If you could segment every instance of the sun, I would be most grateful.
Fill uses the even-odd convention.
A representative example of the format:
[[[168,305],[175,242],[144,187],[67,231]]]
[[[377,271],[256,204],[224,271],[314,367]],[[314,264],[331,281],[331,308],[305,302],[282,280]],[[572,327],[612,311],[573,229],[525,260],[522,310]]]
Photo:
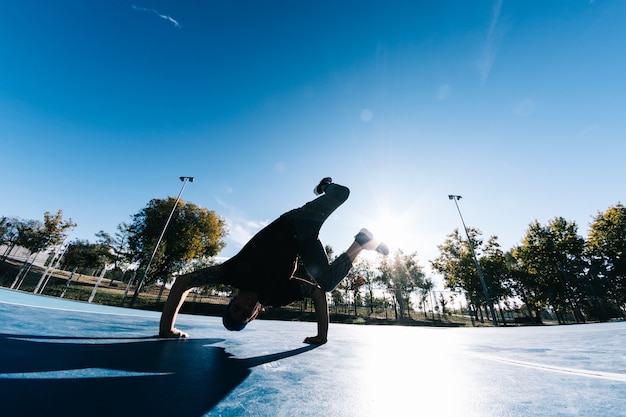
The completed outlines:
[[[377,216],[372,219],[371,226],[371,230],[377,239],[379,239],[387,244],[391,250],[408,248],[412,246],[412,235],[410,231],[412,228],[412,216],[407,212],[403,213],[399,213],[384,207],[380,207]]]

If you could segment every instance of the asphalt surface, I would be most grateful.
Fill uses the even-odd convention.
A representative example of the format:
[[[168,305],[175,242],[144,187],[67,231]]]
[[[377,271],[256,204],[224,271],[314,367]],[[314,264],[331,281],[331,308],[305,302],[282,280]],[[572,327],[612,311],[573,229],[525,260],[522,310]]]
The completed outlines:
[[[155,337],[160,314],[64,300],[0,289],[0,416],[391,416],[626,416],[626,322],[561,326],[492,328],[441,328],[331,324],[328,344],[316,348],[302,343],[304,337],[315,335],[315,323],[255,320],[243,332],[227,332],[218,318],[181,315],[177,326],[191,335],[187,340],[166,340]]]

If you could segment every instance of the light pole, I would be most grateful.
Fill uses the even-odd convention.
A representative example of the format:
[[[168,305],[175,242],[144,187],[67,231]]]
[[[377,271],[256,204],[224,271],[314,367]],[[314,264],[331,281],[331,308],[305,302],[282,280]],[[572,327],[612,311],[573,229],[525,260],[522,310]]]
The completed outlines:
[[[495,326],[498,326],[498,321],[494,309],[492,301],[489,295],[488,289],[481,270],[480,265],[475,253],[474,247],[467,228],[464,222],[460,209],[458,205],[458,200],[462,198],[462,196],[456,195],[448,195],[449,199],[454,201],[458,212],[462,221],[463,226],[467,236],[469,245],[477,270],[490,312],[491,312],[492,320]]]
[[[133,306],[137,298],[141,288],[146,278],[147,273],[152,262],[156,254],[159,245],[165,233],[171,219],[174,213],[181,196],[188,182],[194,182],[194,177],[182,176],[178,178],[183,182],[183,184],[174,204],[168,218],[160,235],[155,245],[154,249],[148,262],[145,268],[142,276],[136,288],[133,296],[130,303],[130,307]]]

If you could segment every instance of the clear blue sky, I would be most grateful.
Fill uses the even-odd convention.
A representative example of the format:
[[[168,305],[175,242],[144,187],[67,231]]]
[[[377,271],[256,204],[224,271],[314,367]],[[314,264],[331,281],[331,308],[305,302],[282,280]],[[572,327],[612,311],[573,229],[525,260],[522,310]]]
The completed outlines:
[[[545,224],[558,215],[577,222],[584,237],[593,216],[624,199],[626,140],[626,2],[620,0],[502,1],[274,1],[23,0],[4,2],[0,16],[0,215],[42,220],[44,211],[62,211],[79,225],[69,236],[94,241],[99,229],[111,233],[154,198],[176,197],[182,184],[179,175],[197,178],[185,188],[183,199],[215,211],[227,220],[230,231],[222,256],[232,256],[261,226],[313,197],[312,189],[321,177],[329,176],[351,188],[351,198],[325,224],[320,237],[337,251],[344,250],[360,227],[366,226],[406,252],[416,251],[423,267],[438,254],[437,247],[462,222],[448,194],[461,194],[460,208],[468,226],[479,228],[485,237],[497,235],[505,251],[520,242],[529,223],[536,219]]]

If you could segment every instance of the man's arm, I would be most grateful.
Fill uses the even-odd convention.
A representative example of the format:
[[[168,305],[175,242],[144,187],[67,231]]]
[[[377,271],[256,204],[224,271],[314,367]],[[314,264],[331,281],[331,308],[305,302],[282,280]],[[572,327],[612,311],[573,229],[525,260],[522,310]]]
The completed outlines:
[[[173,284],[163,310],[160,322],[159,333],[159,337],[166,337],[175,338],[188,337],[188,334],[179,330],[174,327],[177,315],[184,302],[186,297],[192,288],[218,284],[223,274],[223,268],[219,265],[215,265],[188,273],[177,277]]]
[[[313,302],[317,319],[317,324],[318,334],[314,337],[307,337],[304,341],[304,343],[319,345],[327,343],[327,338],[329,323],[329,315],[326,294],[321,288],[317,287],[310,295]]]
[[[160,321],[159,334],[160,337],[176,338],[183,338],[188,337],[188,334],[176,329],[174,326],[178,312],[191,288],[191,280],[189,275],[183,275],[178,277],[177,277],[171,289],[163,310]]]

